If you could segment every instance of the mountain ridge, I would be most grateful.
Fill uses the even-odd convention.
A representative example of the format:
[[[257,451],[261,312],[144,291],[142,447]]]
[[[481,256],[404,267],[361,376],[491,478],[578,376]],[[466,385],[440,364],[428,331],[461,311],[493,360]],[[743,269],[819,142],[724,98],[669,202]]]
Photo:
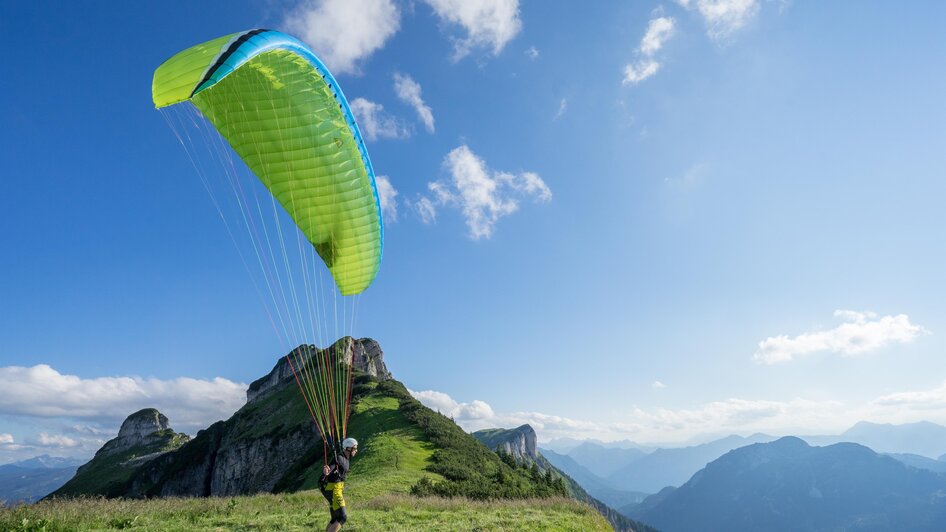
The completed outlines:
[[[784,437],[772,442],[754,444],[730,451],[707,465],[679,488],[665,490],[647,499],[628,513],[668,532],[699,529],[740,531],[761,530],[941,530],[946,528],[946,476],[909,467],[898,461],[856,443],[840,443],[824,447],[813,447],[798,437]]]

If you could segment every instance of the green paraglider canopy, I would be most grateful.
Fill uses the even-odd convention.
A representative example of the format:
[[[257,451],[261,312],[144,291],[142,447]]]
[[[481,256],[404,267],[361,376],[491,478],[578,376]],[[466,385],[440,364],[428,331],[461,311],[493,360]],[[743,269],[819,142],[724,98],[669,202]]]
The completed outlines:
[[[360,133],[341,90],[322,62],[299,40],[273,30],[254,30],[221,37],[182,51],[164,63],[155,72],[152,90],[154,105],[159,108],[190,100],[218,131],[279,202],[313,246],[330,271],[342,296],[364,292],[376,276],[382,259],[383,227],[375,176]]]

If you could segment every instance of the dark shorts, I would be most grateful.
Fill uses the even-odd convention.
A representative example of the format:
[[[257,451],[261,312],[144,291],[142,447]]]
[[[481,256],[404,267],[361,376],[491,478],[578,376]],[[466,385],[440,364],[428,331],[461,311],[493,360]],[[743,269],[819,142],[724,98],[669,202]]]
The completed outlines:
[[[347,520],[347,515],[346,508],[343,506],[336,510],[330,510],[331,519],[330,523],[338,522],[340,524],[345,524]]]

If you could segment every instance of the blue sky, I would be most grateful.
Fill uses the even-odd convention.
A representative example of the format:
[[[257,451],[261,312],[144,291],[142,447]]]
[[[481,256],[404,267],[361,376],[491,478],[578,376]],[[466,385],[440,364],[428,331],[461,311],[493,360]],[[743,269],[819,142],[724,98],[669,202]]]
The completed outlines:
[[[946,9],[940,2],[834,4],[752,0],[621,2],[371,1],[168,3],[157,9],[131,4],[13,3],[0,7],[6,67],[0,83],[5,194],[0,195],[0,462],[35,454],[89,454],[134,408],[158,406],[177,428],[193,432],[241,406],[245,384],[265,374],[285,351],[199,178],[150,97],[151,74],[162,61],[188,46],[254,26],[281,29],[306,40],[334,73],[359,118],[376,172],[391,185],[382,271],[360,301],[356,334],[379,339],[393,373],[428,404],[450,413],[467,429],[532,422],[542,440],[563,436],[664,443],[735,432],[837,432],[859,420],[905,422],[923,419],[946,423],[944,212],[946,161],[946,47],[940,28]]]

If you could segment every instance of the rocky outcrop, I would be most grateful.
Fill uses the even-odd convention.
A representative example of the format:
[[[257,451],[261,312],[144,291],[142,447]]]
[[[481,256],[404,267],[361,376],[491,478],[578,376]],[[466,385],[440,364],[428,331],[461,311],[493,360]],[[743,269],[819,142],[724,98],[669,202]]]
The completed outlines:
[[[147,446],[165,439],[165,433],[169,428],[168,419],[164,414],[153,408],[146,408],[128,416],[122,424],[117,437],[107,442],[96,455],[106,456],[121,453],[136,447]]]
[[[343,337],[332,345],[323,349],[311,344],[301,345],[288,354],[296,358],[307,360],[319,356],[325,350],[341,350],[345,352],[344,359],[347,363],[351,364],[355,370],[365,373],[379,380],[391,379],[391,375],[386,366],[383,359],[383,352],[378,342],[370,338],[355,339],[351,337]],[[287,383],[293,382],[294,378],[293,369],[286,356],[280,358],[273,370],[267,375],[251,383],[247,391],[247,403],[252,402]]]
[[[103,445],[91,460],[78,468],[75,475],[50,496],[90,495],[119,496],[124,494],[125,486],[124,481],[153,462],[179,448],[191,439],[188,435],[176,432],[169,426],[167,417],[154,408],[147,408],[139,411],[129,416],[122,424],[117,436]]]
[[[277,486],[286,474],[301,463],[308,464],[316,454],[321,455],[321,441],[311,423],[285,435],[248,438],[240,430],[241,423],[219,422],[198,435],[187,448],[154,461],[131,481],[126,497],[176,496],[226,496],[277,491]]]
[[[472,435],[493,451],[502,451],[513,456],[518,463],[526,463],[545,462],[539,459],[539,455],[537,451],[537,438],[534,430],[530,425],[526,424],[514,429],[487,429],[475,432]]]
[[[352,352],[352,361],[354,368],[367,374],[381,381],[387,380],[393,377],[387,368],[383,358],[383,352],[378,342],[370,338],[363,338],[354,342]]]
[[[477,431],[472,434],[479,441],[492,450],[510,455],[517,463],[535,467],[542,472],[551,471],[554,476],[562,478],[568,492],[571,497],[590,505],[605,517],[616,531],[657,532],[651,528],[631,520],[587,493],[578,483],[556,468],[543,456],[537,451],[537,438],[534,430],[530,425],[526,424],[514,429],[488,429]]]

